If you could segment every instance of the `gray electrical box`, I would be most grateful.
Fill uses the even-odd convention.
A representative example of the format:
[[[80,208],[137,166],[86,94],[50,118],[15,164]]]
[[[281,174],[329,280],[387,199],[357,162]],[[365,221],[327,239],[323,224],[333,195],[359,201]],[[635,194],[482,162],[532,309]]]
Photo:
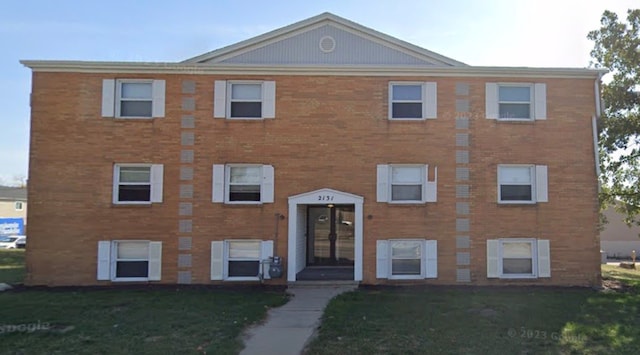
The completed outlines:
[[[282,258],[277,256],[275,256],[271,258],[271,260],[269,270],[269,276],[272,278],[281,278],[283,275],[283,271]]]

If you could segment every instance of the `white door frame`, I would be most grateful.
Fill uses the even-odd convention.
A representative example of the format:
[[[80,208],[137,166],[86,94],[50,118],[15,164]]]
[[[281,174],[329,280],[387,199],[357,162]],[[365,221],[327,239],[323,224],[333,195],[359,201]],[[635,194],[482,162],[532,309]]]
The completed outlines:
[[[355,206],[354,254],[354,281],[362,281],[363,273],[363,197],[327,188],[321,189],[289,197],[288,228],[288,249],[287,272],[287,281],[290,282],[296,281],[296,276],[298,269],[296,253],[297,247],[297,239],[298,221],[297,214],[299,205],[351,204]]]

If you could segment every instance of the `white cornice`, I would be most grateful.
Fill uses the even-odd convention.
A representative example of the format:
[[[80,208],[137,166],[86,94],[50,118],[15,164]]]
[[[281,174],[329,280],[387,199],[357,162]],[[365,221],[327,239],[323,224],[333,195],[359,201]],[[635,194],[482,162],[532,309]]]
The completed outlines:
[[[515,77],[522,78],[526,77],[555,78],[595,78],[608,71],[603,69],[565,68],[496,67],[483,67],[465,66],[451,67],[429,66],[367,66],[363,65],[351,66],[344,65],[336,66],[277,65],[265,66],[230,64],[209,64],[146,62],[105,62],[71,61],[31,60],[20,60],[22,64],[36,72],[112,73],[133,74],[172,74],[213,75],[319,75],[342,76],[422,76],[445,77]]]

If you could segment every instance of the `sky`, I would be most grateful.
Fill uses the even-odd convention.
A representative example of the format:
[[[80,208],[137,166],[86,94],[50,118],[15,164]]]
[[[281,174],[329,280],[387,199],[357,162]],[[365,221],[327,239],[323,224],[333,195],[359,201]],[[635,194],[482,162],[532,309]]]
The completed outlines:
[[[470,65],[488,66],[567,67],[588,67],[593,44],[586,37],[588,32],[599,28],[603,10],[615,11],[624,20],[627,9],[640,7],[638,0],[421,0],[378,0],[319,0],[313,1],[253,0],[135,1],[1,0],[0,5],[0,140],[0,184],[11,184],[28,176],[28,161],[31,77],[31,71],[19,63],[20,59],[111,61],[179,61],[250,38],[328,11],[357,23]]]

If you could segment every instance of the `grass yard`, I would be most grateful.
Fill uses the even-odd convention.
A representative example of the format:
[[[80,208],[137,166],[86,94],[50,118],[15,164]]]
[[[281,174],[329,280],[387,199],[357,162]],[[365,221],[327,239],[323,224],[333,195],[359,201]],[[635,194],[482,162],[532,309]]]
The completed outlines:
[[[249,289],[232,291],[176,287],[163,289],[87,289],[21,290],[0,293],[0,354],[88,353],[117,354],[127,353],[134,354],[186,353],[237,354],[242,347],[240,335],[247,326],[264,318],[268,309],[284,304],[287,299],[283,292],[266,292],[259,289]],[[22,283],[24,275],[24,250],[0,250],[0,282],[13,284]]]
[[[608,282],[622,282],[622,291],[595,291],[587,289],[505,288],[424,288],[364,289],[341,295],[332,301],[325,312],[319,336],[309,345],[308,354],[485,354],[637,354],[640,347],[640,272],[624,270],[614,267],[603,267],[603,274]]]
[[[24,258],[24,249],[0,249],[0,283],[17,284],[22,283],[25,275]]]

